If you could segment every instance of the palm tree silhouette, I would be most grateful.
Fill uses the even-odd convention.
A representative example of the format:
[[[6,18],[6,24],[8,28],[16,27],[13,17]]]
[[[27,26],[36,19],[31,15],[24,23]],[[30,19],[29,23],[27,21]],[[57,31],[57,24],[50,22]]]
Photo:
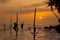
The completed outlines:
[[[60,12],[60,0],[49,0],[48,5],[49,6],[51,6],[51,11],[53,11],[53,5],[58,11],[59,14]]]
[[[58,19],[59,24],[60,23],[60,19],[55,13],[53,9],[53,5],[55,8],[55,10],[56,8],[58,12],[60,15],[60,0],[49,0],[48,4],[47,2],[49,8],[50,5],[51,9],[51,10]]]

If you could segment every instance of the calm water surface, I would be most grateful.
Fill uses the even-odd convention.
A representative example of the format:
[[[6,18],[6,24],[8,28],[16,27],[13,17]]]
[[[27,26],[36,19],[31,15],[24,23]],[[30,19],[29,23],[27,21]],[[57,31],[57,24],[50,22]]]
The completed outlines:
[[[31,28],[31,31],[31,32],[27,29],[29,28],[26,26],[24,28],[23,34],[21,28],[20,29],[20,25],[19,28],[18,37],[16,38],[15,32],[12,28],[12,34],[10,36],[10,32],[9,27],[6,27],[5,33],[2,26],[0,29],[0,40],[33,40],[33,36],[32,33],[31,33],[32,31],[33,32]],[[40,30],[36,36],[36,40],[60,40],[60,34],[59,34],[53,29],[50,31],[46,30],[42,28],[41,30],[40,28]],[[39,30],[38,28],[37,31]]]

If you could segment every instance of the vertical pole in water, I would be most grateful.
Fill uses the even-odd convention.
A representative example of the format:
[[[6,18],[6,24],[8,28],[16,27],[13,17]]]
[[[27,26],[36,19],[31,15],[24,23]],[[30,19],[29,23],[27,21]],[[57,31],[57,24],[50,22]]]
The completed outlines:
[[[4,26],[4,34],[6,30],[6,24],[2,25]]]
[[[36,14],[36,9],[35,7],[34,19],[34,26],[33,24],[34,28],[34,36],[33,40],[35,40],[36,33],[35,35],[36,30],[35,26]]]
[[[12,16],[11,18],[10,29],[10,37],[12,34]]]
[[[16,23],[15,21],[13,29],[15,30],[16,34],[16,40],[17,40],[18,36],[18,12],[16,15]]]
[[[18,35],[18,12],[17,14],[16,18],[17,16],[16,22],[17,26],[16,31],[16,39]]]

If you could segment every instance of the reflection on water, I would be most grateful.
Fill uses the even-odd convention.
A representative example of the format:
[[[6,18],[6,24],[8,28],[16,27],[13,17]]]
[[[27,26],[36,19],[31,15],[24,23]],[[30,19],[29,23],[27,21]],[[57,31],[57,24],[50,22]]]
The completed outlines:
[[[16,38],[15,32],[12,28],[12,35],[10,35],[10,31],[8,27],[8,29],[6,28],[5,34],[2,27],[2,31],[0,31],[0,40],[33,40],[33,36],[30,32],[28,29],[27,31],[28,27],[24,27],[25,32],[24,30],[22,34],[22,31],[20,27],[19,28],[18,37]],[[36,36],[36,40],[60,40],[60,34],[59,34],[53,29],[50,31],[46,30],[42,28],[42,30],[41,28],[39,32]],[[38,30],[38,29],[37,28],[37,30]]]

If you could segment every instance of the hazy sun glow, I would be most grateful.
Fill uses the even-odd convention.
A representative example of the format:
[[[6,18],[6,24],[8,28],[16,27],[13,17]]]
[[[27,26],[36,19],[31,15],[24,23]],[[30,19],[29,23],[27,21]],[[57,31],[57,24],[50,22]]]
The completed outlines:
[[[40,19],[43,19],[43,17],[40,17]]]
[[[40,13],[42,12],[37,12],[36,17],[36,18],[40,20],[46,18],[48,16],[52,16],[47,13],[44,12]]]

